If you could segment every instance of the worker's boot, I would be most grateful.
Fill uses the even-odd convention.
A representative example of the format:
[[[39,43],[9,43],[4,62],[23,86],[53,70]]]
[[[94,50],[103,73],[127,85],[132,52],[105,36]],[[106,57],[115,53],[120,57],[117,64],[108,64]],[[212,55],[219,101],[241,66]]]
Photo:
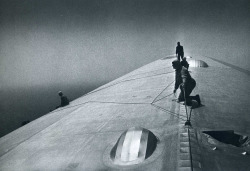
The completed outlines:
[[[198,94],[195,96],[195,100],[198,102],[198,106],[202,105],[201,104],[200,96]]]

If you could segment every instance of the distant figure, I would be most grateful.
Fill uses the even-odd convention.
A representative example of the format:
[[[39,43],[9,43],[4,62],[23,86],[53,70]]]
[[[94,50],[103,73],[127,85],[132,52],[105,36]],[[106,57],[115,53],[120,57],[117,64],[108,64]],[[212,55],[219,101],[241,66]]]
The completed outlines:
[[[58,94],[61,98],[61,105],[56,108],[63,107],[69,105],[69,101],[67,97],[63,95],[62,91],[59,91]]]
[[[186,57],[183,57],[183,60],[181,61],[181,65],[185,67],[185,69],[186,67],[188,71],[189,65],[187,61],[186,62]]]
[[[192,100],[194,100],[198,102],[198,106],[202,105],[201,104],[200,98],[199,95],[194,96],[190,96],[190,95],[192,91],[196,85],[196,81],[192,78],[188,71],[185,67],[181,66],[181,64],[179,60],[174,60],[172,63],[172,65],[175,70],[175,88],[173,92],[175,93],[176,91],[179,87],[180,86],[181,93],[179,95],[177,102],[180,102],[185,101],[185,97],[186,99],[186,105],[192,106]],[[185,92],[185,96],[184,98],[184,94]]]
[[[180,45],[180,42],[177,42],[176,53],[176,55],[179,61],[180,61],[180,56],[183,61],[184,54],[184,51],[183,46]]]

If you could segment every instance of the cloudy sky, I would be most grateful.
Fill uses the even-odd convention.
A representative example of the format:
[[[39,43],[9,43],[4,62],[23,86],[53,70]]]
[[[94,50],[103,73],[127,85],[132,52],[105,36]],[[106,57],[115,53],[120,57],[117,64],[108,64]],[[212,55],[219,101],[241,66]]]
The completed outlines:
[[[0,136],[18,127],[23,120],[32,120],[46,113],[60,102],[56,91],[63,90],[72,100],[103,84],[146,64],[170,54],[174,54],[177,40],[184,46],[185,54],[190,56],[201,55],[207,55],[230,63],[250,71],[250,9],[250,0],[211,0],[207,1],[195,0],[73,0],[0,0],[0,93],[2,100],[0,107],[0,131]]]

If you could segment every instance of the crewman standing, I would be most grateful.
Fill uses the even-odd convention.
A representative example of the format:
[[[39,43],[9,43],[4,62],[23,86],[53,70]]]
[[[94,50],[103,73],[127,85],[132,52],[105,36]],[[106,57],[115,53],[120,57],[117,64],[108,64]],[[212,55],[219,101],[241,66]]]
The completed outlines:
[[[183,46],[180,45],[180,42],[177,42],[176,52],[176,56],[179,61],[180,61],[180,56],[183,61],[184,54],[184,51]]]

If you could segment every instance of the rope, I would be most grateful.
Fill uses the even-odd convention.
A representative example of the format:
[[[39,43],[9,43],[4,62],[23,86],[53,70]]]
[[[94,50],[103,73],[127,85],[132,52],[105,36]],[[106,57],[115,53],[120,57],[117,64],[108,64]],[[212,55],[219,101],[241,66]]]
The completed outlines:
[[[184,94],[185,105],[185,109],[187,117],[187,121],[189,121],[188,117],[187,106],[186,95],[184,86],[182,86],[182,87]]]
[[[147,76],[138,78],[123,80],[119,81],[106,87],[101,88],[97,90],[95,90],[84,95],[82,97],[86,96],[93,93],[97,92],[101,90],[106,89],[113,86],[121,83],[124,82],[130,81],[137,80],[145,78],[153,77],[156,76],[163,75],[175,72],[176,71],[172,71],[172,72],[163,73],[159,74],[154,74],[156,75]]]
[[[157,101],[159,101],[170,96],[174,94],[175,93],[172,93],[159,99],[151,103],[159,102]]]
[[[153,72],[161,70],[172,67],[173,66],[170,66],[162,68],[159,69],[146,72],[144,72],[136,74],[131,75],[126,78],[128,78],[133,76],[142,75],[144,74]]]
[[[191,119],[192,114],[191,116],[192,108],[192,106],[190,111],[189,118],[189,122]]]
[[[109,102],[95,101],[89,101],[89,103],[105,103],[118,104],[152,104],[150,103],[136,103],[122,102]]]
[[[56,110],[49,113],[53,113],[65,110],[71,108],[82,105],[84,105],[88,103],[105,103],[120,104],[152,104],[150,103],[136,103],[122,102],[111,102],[105,101],[107,102],[99,101],[89,101],[81,103],[71,106],[65,107],[60,110]]]
[[[152,103],[154,103],[157,98],[158,97],[172,84],[175,82],[173,80],[169,85],[164,88],[158,96],[154,99]],[[170,94],[169,96],[173,94],[174,93]],[[157,101],[159,101],[158,99]]]
[[[146,78],[152,77],[156,76],[163,75],[175,72],[176,71],[173,71],[164,73],[157,74],[153,74],[155,75],[148,76],[137,78],[125,80],[123,81],[122,79],[122,82],[124,82],[128,81],[141,79]]]
[[[150,104],[153,106],[156,108],[157,108],[161,110],[170,114],[171,115],[175,116],[175,117],[184,121],[186,120],[180,117],[179,118],[179,114],[173,112],[163,108],[154,104]]]

